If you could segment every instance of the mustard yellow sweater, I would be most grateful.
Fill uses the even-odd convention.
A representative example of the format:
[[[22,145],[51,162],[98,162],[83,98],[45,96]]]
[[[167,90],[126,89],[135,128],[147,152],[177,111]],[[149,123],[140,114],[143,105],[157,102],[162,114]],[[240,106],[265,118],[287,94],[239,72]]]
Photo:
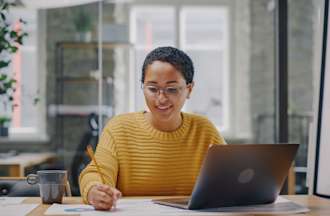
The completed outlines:
[[[143,112],[138,112],[120,115],[113,118],[108,122],[101,135],[95,154],[96,159],[106,180],[107,184],[117,187],[125,196],[152,195],[189,195],[193,188],[195,180],[198,175],[205,154],[210,144],[224,144],[225,142],[211,122],[207,118],[194,114],[182,113],[183,121],[180,127],[176,130],[172,132],[163,132],[153,128],[149,122],[145,119]],[[87,202],[87,195],[90,188],[94,185],[102,182],[100,177],[97,172],[95,164],[91,162],[81,173],[79,178],[80,190],[84,201]]]

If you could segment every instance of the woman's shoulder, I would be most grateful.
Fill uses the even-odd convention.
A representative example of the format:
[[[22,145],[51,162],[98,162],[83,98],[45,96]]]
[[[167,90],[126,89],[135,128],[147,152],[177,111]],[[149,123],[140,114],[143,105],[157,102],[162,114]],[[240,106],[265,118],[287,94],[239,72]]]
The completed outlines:
[[[129,125],[134,125],[136,122],[136,117],[141,113],[139,112],[131,112],[129,113],[125,113],[116,115],[109,119],[106,125],[107,128],[116,128]]]
[[[218,133],[216,128],[214,124],[205,116],[200,114],[192,113],[183,113],[184,119],[185,117],[188,121],[191,127],[196,128],[199,130],[204,131],[212,131],[216,133]]]
[[[200,124],[212,124],[212,123],[206,116],[199,114],[193,113],[189,113],[183,112],[183,116],[191,121],[191,123]]]
[[[213,143],[221,144],[225,144],[226,142],[222,136],[219,131],[213,123],[205,116],[199,114],[191,113],[184,113],[184,117],[189,118],[191,123],[190,123],[192,128],[194,128],[200,133],[210,133],[214,135],[215,139],[214,141],[213,139]]]

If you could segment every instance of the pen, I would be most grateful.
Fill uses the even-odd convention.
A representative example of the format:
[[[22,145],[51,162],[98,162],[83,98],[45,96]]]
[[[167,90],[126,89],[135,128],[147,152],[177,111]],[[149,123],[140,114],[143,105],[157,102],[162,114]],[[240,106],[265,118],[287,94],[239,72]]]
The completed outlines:
[[[99,174],[101,178],[103,184],[107,184],[106,183],[100,168],[94,156],[93,150],[90,144],[89,146],[88,144],[87,149],[87,153],[90,158],[94,163],[96,167],[97,171]]]

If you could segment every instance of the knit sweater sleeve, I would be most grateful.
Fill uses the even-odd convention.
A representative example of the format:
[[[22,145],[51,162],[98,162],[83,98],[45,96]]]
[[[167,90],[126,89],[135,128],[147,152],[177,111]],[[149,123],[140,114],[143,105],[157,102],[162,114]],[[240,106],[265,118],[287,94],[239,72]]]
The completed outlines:
[[[212,139],[211,143],[214,144],[224,145],[227,144],[224,138],[219,131],[211,121],[210,121],[205,117],[203,117],[205,122],[205,127],[208,127],[209,129],[209,131],[211,131],[212,136],[211,140]]]
[[[217,132],[215,137],[214,140],[214,144],[221,144],[219,145],[223,144],[222,145],[228,144],[227,143],[222,135],[218,132]]]
[[[95,152],[95,158],[100,168],[105,180],[107,185],[114,187],[116,186],[118,171],[118,162],[115,141],[110,131],[108,125],[103,131]],[[88,166],[82,171],[79,177],[79,182],[80,190],[84,203],[88,203],[87,197],[88,193],[92,186],[97,184],[101,184],[102,182],[101,178],[94,163],[90,162]]]

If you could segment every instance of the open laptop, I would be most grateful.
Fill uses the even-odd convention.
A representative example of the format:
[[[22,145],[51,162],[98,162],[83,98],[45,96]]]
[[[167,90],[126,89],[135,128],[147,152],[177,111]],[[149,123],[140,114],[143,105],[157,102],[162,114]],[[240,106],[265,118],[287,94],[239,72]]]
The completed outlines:
[[[200,209],[247,205],[264,204],[274,202],[279,194],[285,180],[298,148],[299,144],[233,144],[229,145],[211,145],[208,150],[198,177],[190,197],[176,198],[166,198],[153,200],[154,203],[187,209]]]

